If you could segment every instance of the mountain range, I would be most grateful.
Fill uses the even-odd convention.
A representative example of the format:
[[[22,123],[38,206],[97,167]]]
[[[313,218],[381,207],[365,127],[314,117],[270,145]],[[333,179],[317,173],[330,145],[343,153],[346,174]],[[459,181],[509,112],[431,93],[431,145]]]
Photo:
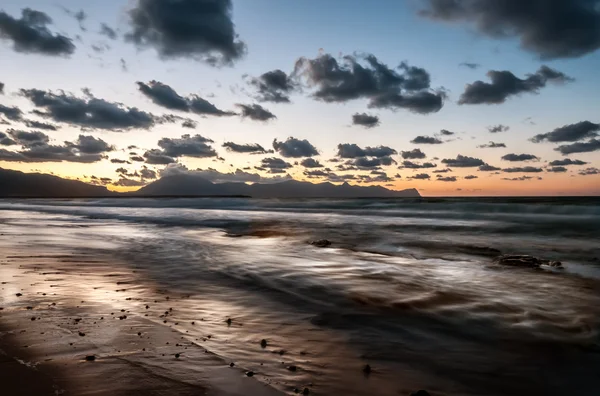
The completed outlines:
[[[172,196],[245,196],[257,198],[381,198],[404,197],[421,197],[417,189],[408,189],[400,191],[391,190],[378,186],[354,186],[347,183],[340,185],[335,185],[331,183],[314,183],[291,180],[272,184],[214,183],[197,175],[189,174],[180,174],[165,176],[149,184],[134,192],[124,193],[118,193],[110,191],[104,187],[88,184],[80,181],[64,179],[53,175],[34,173],[26,173],[0,168],[0,197],[114,197],[145,196],[149,197]]]

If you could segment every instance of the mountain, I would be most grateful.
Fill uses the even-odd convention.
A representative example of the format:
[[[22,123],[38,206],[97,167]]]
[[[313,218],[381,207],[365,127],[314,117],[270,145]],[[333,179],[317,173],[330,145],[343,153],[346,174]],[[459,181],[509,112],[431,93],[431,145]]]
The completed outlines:
[[[110,192],[104,187],[91,185],[80,181],[64,179],[59,177],[45,174],[31,173],[25,173],[17,171],[4,169],[0,168],[0,197],[95,197],[114,196],[115,194]]]
[[[249,185],[242,183],[227,183],[215,184],[197,175],[185,174],[178,174],[164,177],[136,191],[133,195],[152,196],[188,196],[219,195],[240,195],[261,198],[360,198],[416,197],[421,197],[417,189],[410,189],[399,191],[390,190],[379,186],[364,187],[360,186],[353,186],[346,183],[338,186],[331,183],[314,183],[291,180],[272,184],[255,184]]]

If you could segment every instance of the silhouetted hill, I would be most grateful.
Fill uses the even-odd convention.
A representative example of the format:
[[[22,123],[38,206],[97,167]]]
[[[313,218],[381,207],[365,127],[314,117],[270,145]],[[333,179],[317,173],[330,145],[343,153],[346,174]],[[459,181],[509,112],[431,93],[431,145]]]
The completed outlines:
[[[134,195],[153,196],[191,196],[214,195],[244,195],[259,198],[343,198],[366,197],[421,197],[416,189],[410,189],[399,191],[394,191],[378,186],[353,186],[346,183],[338,186],[331,183],[321,183],[317,184],[292,180],[273,184],[257,184],[249,185],[242,183],[229,183],[215,184],[199,176],[187,174],[181,174],[164,177],[138,190]]]
[[[53,175],[34,173],[25,173],[18,171],[4,169],[0,168],[0,197],[91,197],[114,196],[115,194],[109,191],[104,187],[91,185],[80,181],[64,179]]]

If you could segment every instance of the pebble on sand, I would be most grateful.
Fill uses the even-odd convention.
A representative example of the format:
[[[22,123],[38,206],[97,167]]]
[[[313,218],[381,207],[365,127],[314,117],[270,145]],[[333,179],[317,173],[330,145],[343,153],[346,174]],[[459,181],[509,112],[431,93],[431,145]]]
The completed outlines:
[[[80,334],[78,335],[82,337],[85,336],[85,333],[84,333],[80,331],[78,334]]]
[[[96,357],[93,355],[89,355],[85,357],[85,360],[88,361],[95,361]]]
[[[287,367],[287,370],[295,372],[296,370],[297,372],[297,367],[295,365],[291,365]]]
[[[246,371],[246,376],[251,377],[252,377],[254,376],[254,372],[252,371],[248,371],[247,373]]]
[[[262,348],[266,348],[267,344],[267,340],[266,339],[262,339],[260,343],[260,344]]]

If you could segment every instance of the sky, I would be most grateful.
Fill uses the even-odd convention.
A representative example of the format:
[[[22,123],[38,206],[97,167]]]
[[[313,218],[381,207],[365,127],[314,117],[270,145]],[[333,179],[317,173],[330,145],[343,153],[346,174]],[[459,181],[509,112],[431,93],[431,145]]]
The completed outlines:
[[[107,186],[110,190],[134,190],[159,178],[182,172],[195,173],[216,182],[231,181],[273,183],[291,178],[302,181],[379,185],[398,190],[416,187],[424,196],[545,195],[600,195],[600,0],[528,1],[445,0],[303,1],[253,0],[120,0],[83,2],[72,0],[4,0],[0,8],[0,167],[28,172],[42,172]]]

